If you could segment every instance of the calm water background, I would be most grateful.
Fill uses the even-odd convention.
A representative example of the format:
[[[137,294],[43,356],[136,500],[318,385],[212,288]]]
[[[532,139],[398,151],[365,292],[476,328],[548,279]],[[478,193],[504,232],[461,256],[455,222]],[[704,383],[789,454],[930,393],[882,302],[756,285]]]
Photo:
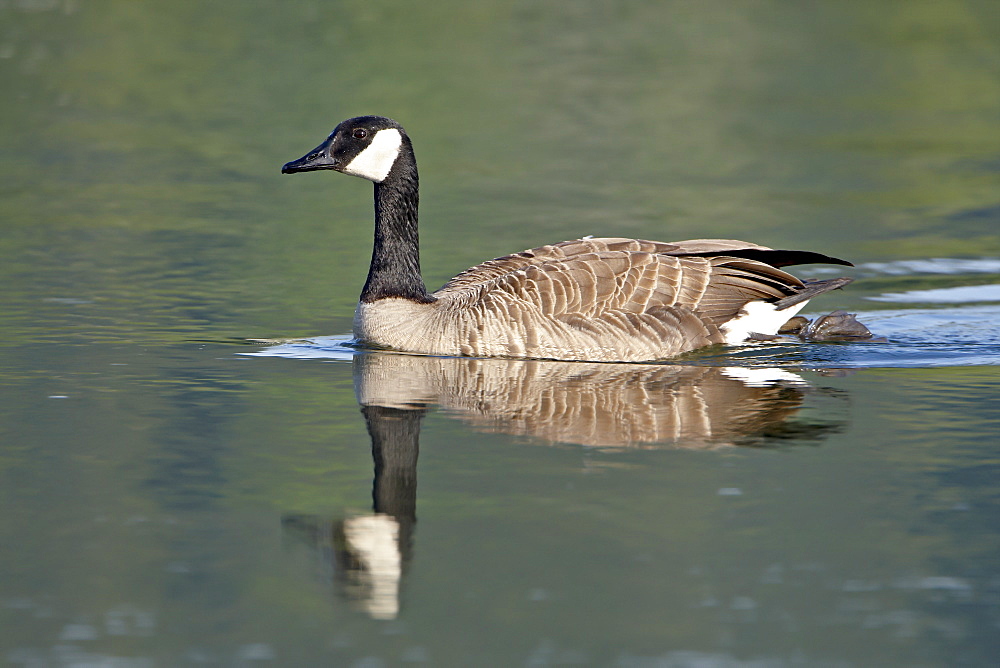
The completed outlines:
[[[959,0],[813,3],[479,2],[390,3],[295,1],[242,3],[6,0],[0,3],[0,151],[2,312],[0,316],[0,660],[14,666],[548,666],[986,666],[1000,656],[1000,402],[1000,124],[1000,23],[996,2]],[[698,353],[671,367],[442,360],[354,352],[336,338],[267,349],[236,344],[244,338],[345,335],[367,267],[371,240],[371,184],[330,174],[281,177],[279,167],[316,145],[339,120],[363,112],[393,116],[410,130],[422,171],[423,271],[430,287],[482,259],[588,233],[667,239],[715,236],[825,252],[855,260],[857,283],[809,308],[855,310],[888,343],[764,346]],[[380,467],[373,503],[398,523],[402,573],[380,583],[350,540],[352,522],[372,517],[374,463]],[[778,381],[748,378],[765,366]]]

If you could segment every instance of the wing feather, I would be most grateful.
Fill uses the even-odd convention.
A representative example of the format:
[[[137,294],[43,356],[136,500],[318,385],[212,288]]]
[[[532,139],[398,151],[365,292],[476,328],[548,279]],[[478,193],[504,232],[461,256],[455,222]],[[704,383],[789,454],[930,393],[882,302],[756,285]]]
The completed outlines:
[[[761,259],[789,260],[788,253],[741,241],[704,239],[670,243],[622,238],[588,238],[553,244],[494,259],[461,272],[434,294],[439,298],[450,298],[468,306],[488,300],[494,310],[503,302],[508,322],[517,321],[529,340],[538,335],[532,331],[546,326],[536,321],[528,322],[527,310],[538,310],[538,315],[567,324],[598,337],[643,331],[649,335],[696,347],[718,336],[718,327],[739,314],[747,302],[788,300],[805,288],[801,280]]]

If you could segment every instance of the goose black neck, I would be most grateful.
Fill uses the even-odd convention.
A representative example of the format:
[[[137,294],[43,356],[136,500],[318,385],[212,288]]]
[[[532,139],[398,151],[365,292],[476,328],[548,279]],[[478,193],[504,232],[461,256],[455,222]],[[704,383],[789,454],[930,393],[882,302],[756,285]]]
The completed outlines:
[[[423,304],[436,301],[428,294],[420,273],[418,226],[418,175],[414,158],[408,142],[404,142],[404,150],[385,179],[374,186],[375,213],[375,228],[373,252],[369,274],[361,295],[361,302],[371,302],[390,297],[406,298]]]

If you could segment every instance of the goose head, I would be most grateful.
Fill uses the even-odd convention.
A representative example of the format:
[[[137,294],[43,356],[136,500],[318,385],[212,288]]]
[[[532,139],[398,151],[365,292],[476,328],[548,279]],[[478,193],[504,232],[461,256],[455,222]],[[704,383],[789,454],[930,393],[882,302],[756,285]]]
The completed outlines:
[[[408,141],[402,127],[396,122],[388,118],[376,116],[362,116],[346,120],[339,124],[323,143],[301,158],[287,163],[281,169],[284,174],[321,170],[332,170],[360,177],[381,184],[388,176]]]

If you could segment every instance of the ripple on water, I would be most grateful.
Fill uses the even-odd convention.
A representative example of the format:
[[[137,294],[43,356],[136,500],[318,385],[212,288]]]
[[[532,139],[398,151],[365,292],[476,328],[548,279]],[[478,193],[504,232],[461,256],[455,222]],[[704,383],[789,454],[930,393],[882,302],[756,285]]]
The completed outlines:
[[[351,361],[357,352],[356,348],[352,346],[354,340],[351,335],[334,335],[332,336],[320,336],[286,341],[272,345],[265,346],[253,351],[238,353],[245,356],[264,357],[281,357],[297,359],[319,359],[335,361]]]
[[[1000,365],[1000,304],[938,308],[916,308],[873,311],[861,313],[859,317],[874,334],[887,339],[885,343],[847,343],[803,346],[811,365],[864,368],[869,367],[910,367]]]
[[[952,275],[994,273],[1000,273],[1000,258],[985,257],[981,258],[934,258],[863,263],[856,266],[860,273],[870,275],[884,275],[901,276],[919,274],[937,274]]]
[[[945,288],[914,290],[896,293],[888,293],[867,298],[873,301],[901,303],[931,303],[952,304],[982,302],[1000,302],[1000,284],[990,284],[986,285],[964,286]]]

